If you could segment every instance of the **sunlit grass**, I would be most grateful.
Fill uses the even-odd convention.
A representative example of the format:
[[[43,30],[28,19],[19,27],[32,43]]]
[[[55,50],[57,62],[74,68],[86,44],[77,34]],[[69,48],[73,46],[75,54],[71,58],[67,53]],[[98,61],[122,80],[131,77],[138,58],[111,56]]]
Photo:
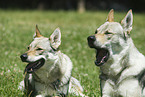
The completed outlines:
[[[102,12],[98,11],[94,12],[88,12],[81,14],[71,11],[72,12],[58,11],[23,11],[17,10],[19,11],[0,10],[0,67],[1,65],[0,72],[0,97],[14,97],[18,96],[18,97],[22,96],[22,92],[18,90],[19,81],[23,80],[23,71],[26,65],[25,63],[22,63],[19,57],[21,54],[25,52],[27,47],[32,40],[33,39],[33,35],[35,31],[35,26],[37,23],[41,32],[44,36],[49,36],[53,32],[55,28],[60,27],[62,34],[62,43],[60,48],[62,52],[68,55],[71,59],[73,63],[73,70],[72,75],[78,79],[81,83],[84,88],[84,93],[90,97],[100,97],[99,78],[99,68],[94,65],[95,55],[94,50],[89,48],[87,44],[87,37],[93,34],[97,27],[98,27],[105,22],[108,12]],[[141,53],[145,54],[145,49],[144,51],[145,43],[145,14],[134,14],[134,20],[133,29],[131,35],[134,41],[136,46]],[[115,12],[115,21],[121,21],[127,13],[119,13]]]

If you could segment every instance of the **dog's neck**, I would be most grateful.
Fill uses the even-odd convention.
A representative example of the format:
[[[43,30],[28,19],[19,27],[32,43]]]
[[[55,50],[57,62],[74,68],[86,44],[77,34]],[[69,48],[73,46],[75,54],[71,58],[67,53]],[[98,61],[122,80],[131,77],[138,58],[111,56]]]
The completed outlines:
[[[63,54],[59,51],[54,55],[49,53],[48,58],[45,62],[44,66],[40,68],[40,69],[35,72],[35,76],[33,76],[37,78],[35,79],[42,79],[44,82],[42,83],[52,83],[54,81],[58,80],[61,76],[60,77],[61,73],[60,68],[59,64],[60,66],[59,62],[62,60],[59,58],[59,54]],[[45,82],[46,80],[48,82]],[[50,58],[51,56],[51,60]]]
[[[101,75],[100,78],[104,80],[108,79],[108,76],[110,79],[114,79],[117,83],[119,83],[130,76],[131,77],[137,76],[137,74],[140,74],[138,73],[145,69],[145,61],[141,61],[144,60],[145,60],[145,57],[138,51],[133,42],[131,38],[130,38],[125,42],[129,45],[126,45],[125,49],[123,49],[120,53],[120,54],[112,56],[112,59],[107,61],[107,63],[100,67],[101,71]]]
[[[35,74],[38,76],[36,77],[43,80],[41,81],[43,81],[48,84],[56,81],[57,80],[63,81],[64,84],[67,83],[71,75],[72,65],[72,64],[68,56],[62,53],[60,52],[62,51],[58,51],[57,50],[56,55],[53,59],[54,60],[50,59],[52,60],[46,60],[45,65],[44,63],[44,67],[40,68]],[[63,75],[66,74],[67,71],[68,75],[67,76]],[[67,64],[69,64],[69,68],[68,66]]]
[[[121,50],[119,54],[112,54],[110,59],[102,66],[101,67],[101,72],[104,74],[109,75],[116,76],[120,73],[121,73],[123,69],[127,68],[129,65],[129,58],[131,53],[134,52],[138,52],[138,51],[135,47],[133,43],[131,38],[130,38],[126,41],[126,45],[124,45],[122,51]]]

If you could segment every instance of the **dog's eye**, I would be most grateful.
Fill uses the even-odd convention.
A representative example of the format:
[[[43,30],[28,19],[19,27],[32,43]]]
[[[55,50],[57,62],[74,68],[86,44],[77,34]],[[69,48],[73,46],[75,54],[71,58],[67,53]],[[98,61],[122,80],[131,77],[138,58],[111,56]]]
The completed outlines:
[[[96,30],[95,33],[96,34],[99,32]]]
[[[113,34],[113,33],[106,31],[105,34],[108,35],[109,34]]]
[[[38,48],[35,50],[44,50],[42,48]]]
[[[28,51],[30,48],[31,47],[27,47]]]

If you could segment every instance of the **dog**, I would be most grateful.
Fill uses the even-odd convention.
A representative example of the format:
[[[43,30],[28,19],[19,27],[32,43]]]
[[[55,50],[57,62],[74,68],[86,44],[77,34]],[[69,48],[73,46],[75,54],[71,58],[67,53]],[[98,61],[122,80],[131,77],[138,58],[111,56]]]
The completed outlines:
[[[101,96],[104,97],[145,97],[145,88],[144,90],[145,82],[145,57],[139,52],[135,46],[131,37],[130,38],[130,33],[132,29],[133,19],[132,9],[131,11],[130,9],[124,19],[123,19],[120,24],[119,22],[114,22],[114,11],[115,10],[111,9],[108,15],[107,21],[96,30],[94,35],[92,35],[87,38],[89,47],[95,49],[96,51],[96,58],[95,65],[99,66],[101,74],[100,73],[100,78]]]
[[[83,91],[83,89],[78,80],[73,77],[71,77],[72,67],[72,63],[69,57],[61,52],[59,49],[59,47],[61,43],[61,33],[59,28],[56,29],[49,38],[43,36],[40,32],[37,25],[36,26],[36,30],[33,41],[32,42],[28,47],[28,51],[21,55],[20,57],[23,62],[27,62],[29,64],[25,67],[24,74],[25,72],[25,77],[23,81],[20,82],[19,90],[20,89],[24,90],[26,96],[31,97],[47,97],[45,96],[52,97],[65,97],[69,94],[67,93],[71,93],[78,96],[84,96]]]

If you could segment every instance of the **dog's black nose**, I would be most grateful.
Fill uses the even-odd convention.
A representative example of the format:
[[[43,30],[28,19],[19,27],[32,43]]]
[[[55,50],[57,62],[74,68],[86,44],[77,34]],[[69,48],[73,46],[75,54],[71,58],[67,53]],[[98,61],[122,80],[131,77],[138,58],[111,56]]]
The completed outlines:
[[[96,40],[95,36],[90,36],[86,39],[88,40],[88,44],[90,48],[94,48],[94,41]]]
[[[87,38],[89,43],[90,40],[91,42],[92,40],[92,42],[96,40],[95,36],[90,36]]]
[[[28,58],[27,53],[25,53],[20,56],[20,57],[23,62],[26,62],[27,58]]]

